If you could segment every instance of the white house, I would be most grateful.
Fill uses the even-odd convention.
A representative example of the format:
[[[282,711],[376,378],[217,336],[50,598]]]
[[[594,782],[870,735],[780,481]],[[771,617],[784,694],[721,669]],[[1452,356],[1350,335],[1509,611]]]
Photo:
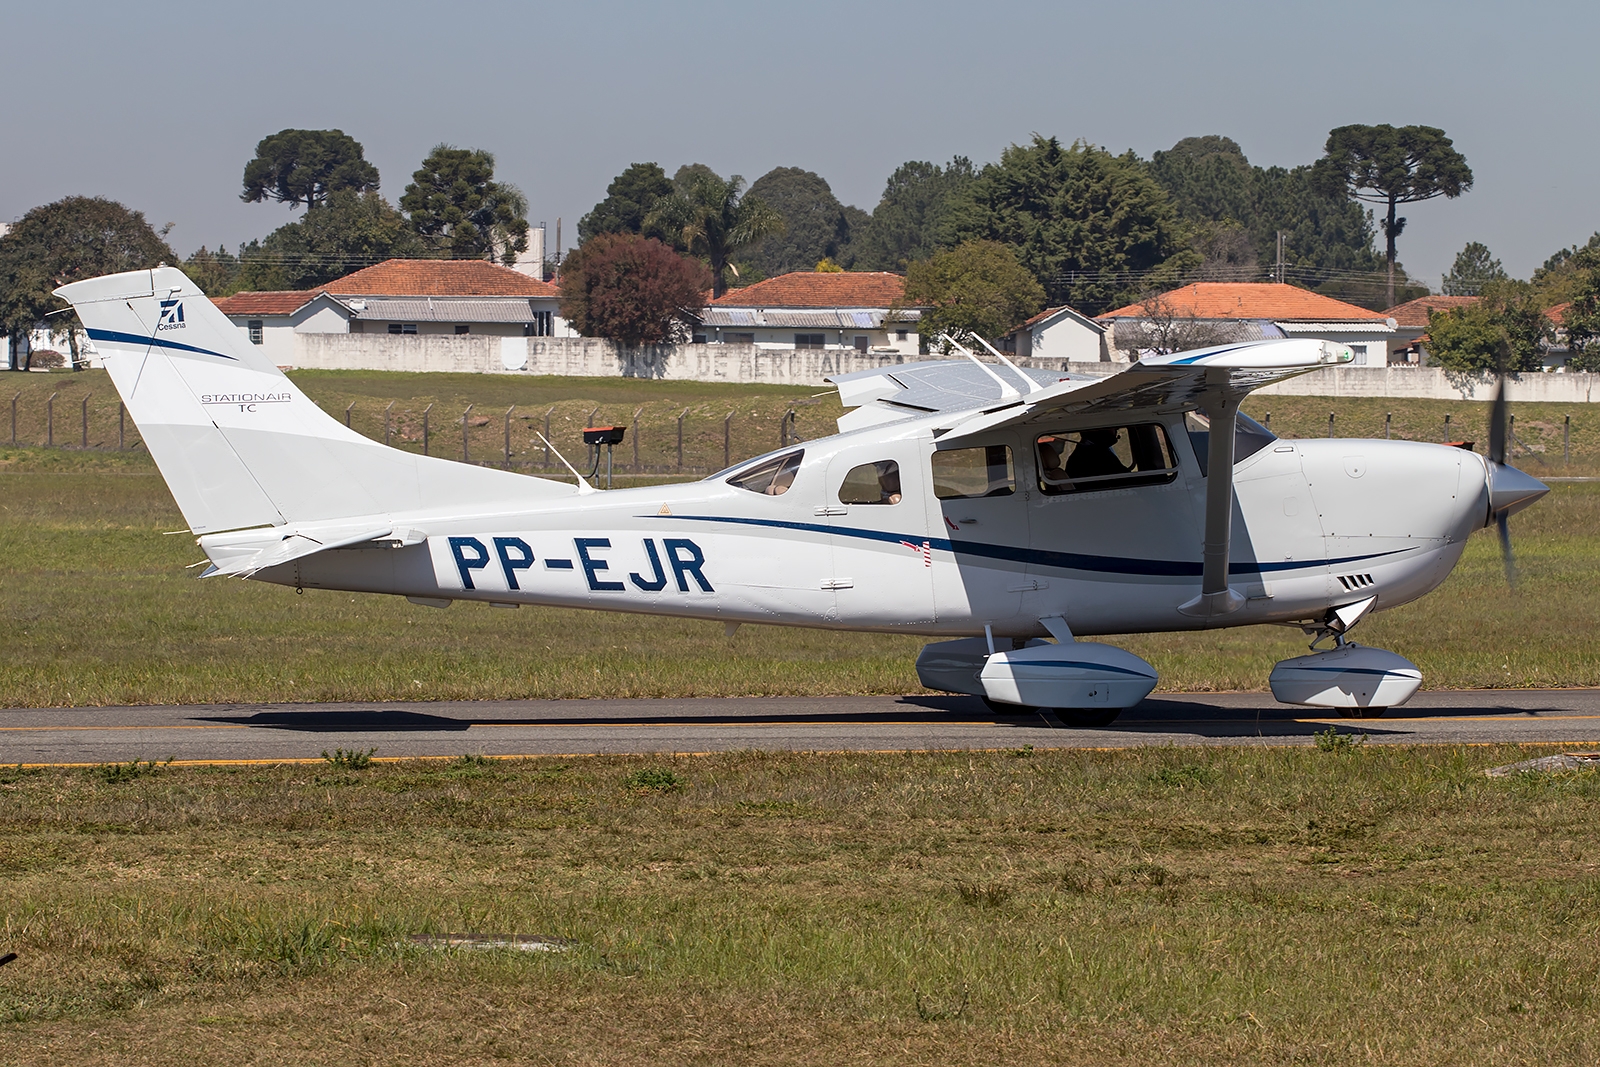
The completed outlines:
[[[1023,359],[1042,358],[1082,362],[1110,361],[1112,356],[1105,339],[1108,327],[1067,306],[1061,306],[1040,312],[1003,337],[1001,347]]]
[[[1353,351],[1355,366],[1383,366],[1388,362],[1389,342],[1397,336],[1397,322],[1382,312],[1376,312],[1285,283],[1212,283],[1199,282],[1164,293],[1148,301],[1129,305],[1098,316],[1097,321],[1110,328],[1109,344],[1119,359],[1126,359],[1163,328],[1201,326],[1222,343],[1289,337],[1309,337],[1347,344]]]
[[[327,333],[383,333],[402,335],[576,336],[559,314],[557,287],[530,275],[481,260],[396,260],[360,270],[312,291],[246,292],[218,300],[216,305],[258,345],[264,346],[271,361],[284,366],[295,364],[296,335]]]
[[[904,307],[904,277],[889,272],[794,272],[730,291],[709,303],[695,318],[693,338],[696,343],[743,343],[769,349],[842,349],[914,356],[919,352],[920,338],[917,329],[922,309]]]

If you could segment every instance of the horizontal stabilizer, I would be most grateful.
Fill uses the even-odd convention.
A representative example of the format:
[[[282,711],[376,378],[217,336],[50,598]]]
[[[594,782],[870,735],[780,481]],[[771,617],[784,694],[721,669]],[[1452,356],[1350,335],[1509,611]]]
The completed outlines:
[[[349,525],[259,528],[204,537],[201,543],[214,565],[205,575],[227,575],[247,578],[262,570],[324,551],[390,538],[395,532],[392,526],[367,524]]]

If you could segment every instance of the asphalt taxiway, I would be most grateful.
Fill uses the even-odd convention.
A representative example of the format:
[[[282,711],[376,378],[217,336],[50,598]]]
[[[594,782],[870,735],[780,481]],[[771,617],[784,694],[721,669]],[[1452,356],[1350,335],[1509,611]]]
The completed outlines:
[[[1380,719],[1353,720],[1280,705],[1264,694],[1168,695],[1149,699],[1104,729],[1070,729],[1049,713],[997,713],[975,699],[949,696],[532,701],[150,706],[79,708],[0,709],[0,764],[94,764],[144,759],[224,763],[318,760],[325,749],[376,749],[375,758],[586,755],[616,753],[704,753],[729,750],[880,751],[1021,748],[1107,748],[1146,745],[1306,745],[1331,725],[1377,744],[1600,743],[1600,689],[1574,690],[1493,690],[1426,692]]]

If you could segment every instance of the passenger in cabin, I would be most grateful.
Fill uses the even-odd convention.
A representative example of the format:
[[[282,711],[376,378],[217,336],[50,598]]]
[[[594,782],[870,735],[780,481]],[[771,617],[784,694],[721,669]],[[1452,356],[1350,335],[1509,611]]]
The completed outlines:
[[[1046,486],[1059,486],[1071,483],[1063,468],[1062,458],[1068,442],[1064,438],[1051,436],[1039,439],[1037,446],[1041,482]]]
[[[879,503],[892,505],[900,503],[902,496],[898,465],[894,460],[876,464],[880,496]]]
[[[1066,462],[1065,473],[1071,479],[1099,477],[1129,473],[1130,468],[1119,459],[1113,449],[1120,438],[1120,430],[1112,426],[1082,431],[1079,442]]]

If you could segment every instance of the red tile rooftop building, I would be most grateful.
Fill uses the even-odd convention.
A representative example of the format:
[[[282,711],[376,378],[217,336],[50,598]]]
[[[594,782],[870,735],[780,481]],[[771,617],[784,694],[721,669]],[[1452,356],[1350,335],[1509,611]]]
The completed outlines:
[[[1168,312],[1203,319],[1258,319],[1278,321],[1385,321],[1388,313],[1373,311],[1285,283],[1212,283],[1200,282],[1161,294],[1159,298]],[[1098,319],[1143,318],[1147,312],[1141,302],[1101,314]]]
[[[731,290],[710,303],[713,307],[803,308],[886,308],[894,306],[904,299],[904,276],[888,272],[794,272]]]

